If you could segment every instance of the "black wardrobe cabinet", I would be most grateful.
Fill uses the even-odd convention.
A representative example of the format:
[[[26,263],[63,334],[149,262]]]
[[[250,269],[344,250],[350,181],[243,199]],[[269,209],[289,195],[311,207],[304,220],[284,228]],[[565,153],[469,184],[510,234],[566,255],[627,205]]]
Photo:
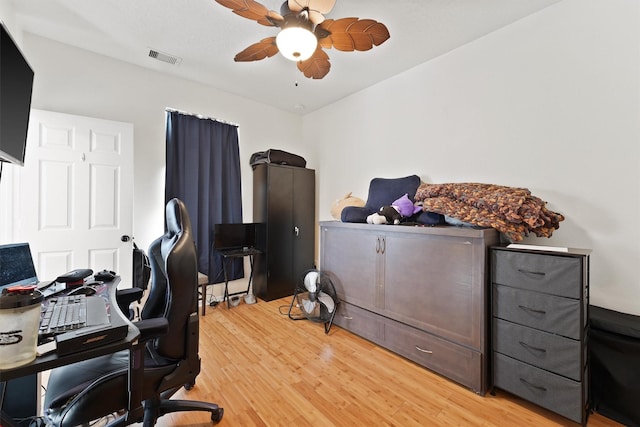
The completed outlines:
[[[264,252],[255,256],[253,287],[255,295],[261,299],[267,301],[293,295],[296,286],[301,279],[305,271],[314,267],[315,229],[315,170],[267,163],[254,166],[253,179],[253,221],[265,224],[263,235],[257,236],[257,247]]]

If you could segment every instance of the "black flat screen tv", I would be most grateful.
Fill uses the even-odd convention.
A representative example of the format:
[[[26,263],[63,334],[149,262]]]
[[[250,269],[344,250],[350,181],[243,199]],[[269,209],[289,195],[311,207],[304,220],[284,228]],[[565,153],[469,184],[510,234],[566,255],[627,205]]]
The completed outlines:
[[[226,224],[214,224],[214,237],[213,248],[217,250],[235,249],[251,247],[254,247],[256,243],[256,223],[230,223]]]
[[[6,162],[23,166],[32,95],[34,72],[2,21],[0,21],[0,162]]]

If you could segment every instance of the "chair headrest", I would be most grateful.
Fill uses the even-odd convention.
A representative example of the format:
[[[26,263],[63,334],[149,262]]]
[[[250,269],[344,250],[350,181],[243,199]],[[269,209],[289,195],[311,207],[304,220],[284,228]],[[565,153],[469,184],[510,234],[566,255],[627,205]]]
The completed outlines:
[[[186,213],[186,207],[180,199],[174,198],[167,203],[165,210],[166,225],[167,229],[167,234],[172,235],[178,235],[182,233],[186,230],[190,230],[191,226],[189,217]]]

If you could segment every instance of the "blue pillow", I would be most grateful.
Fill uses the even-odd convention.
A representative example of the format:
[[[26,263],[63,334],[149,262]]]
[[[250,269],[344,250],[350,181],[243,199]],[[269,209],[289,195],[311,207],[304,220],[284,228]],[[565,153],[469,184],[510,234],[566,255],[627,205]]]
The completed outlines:
[[[416,192],[421,182],[419,175],[412,175],[407,177],[395,178],[375,178],[370,181],[369,191],[367,201],[364,207],[356,207],[352,206],[344,208],[341,213],[341,218],[342,222],[351,222],[366,223],[366,218],[373,213],[377,212],[382,206],[390,205],[396,200],[406,193],[413,202]]]

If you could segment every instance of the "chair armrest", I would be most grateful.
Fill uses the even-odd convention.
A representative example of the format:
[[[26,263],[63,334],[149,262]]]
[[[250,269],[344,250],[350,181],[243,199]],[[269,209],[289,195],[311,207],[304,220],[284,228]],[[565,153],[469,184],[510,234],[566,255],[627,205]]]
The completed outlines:
[[[141,299],[144,291],[140,288],[134,287],[135,288],[119,289],[116,292],[116,297],[119,301],[121,299],[125,300],[129,300],[129,302],[133,302],[133,301]]]
[[[118,306],[120,310],[127,318],[131,319],[132,317],[129,307],[135,301],[140,301],[143,295],[143,291],[141,288],[137,288],[133,287],[135,288],[120,289],[116,291],[116,299]]]
[[[167,333],[169,324],[168,319],[164,318],[152,318],[139,321],[133,323],[140,332],[140,336],[139,341],[142,342],[159,337]]]

